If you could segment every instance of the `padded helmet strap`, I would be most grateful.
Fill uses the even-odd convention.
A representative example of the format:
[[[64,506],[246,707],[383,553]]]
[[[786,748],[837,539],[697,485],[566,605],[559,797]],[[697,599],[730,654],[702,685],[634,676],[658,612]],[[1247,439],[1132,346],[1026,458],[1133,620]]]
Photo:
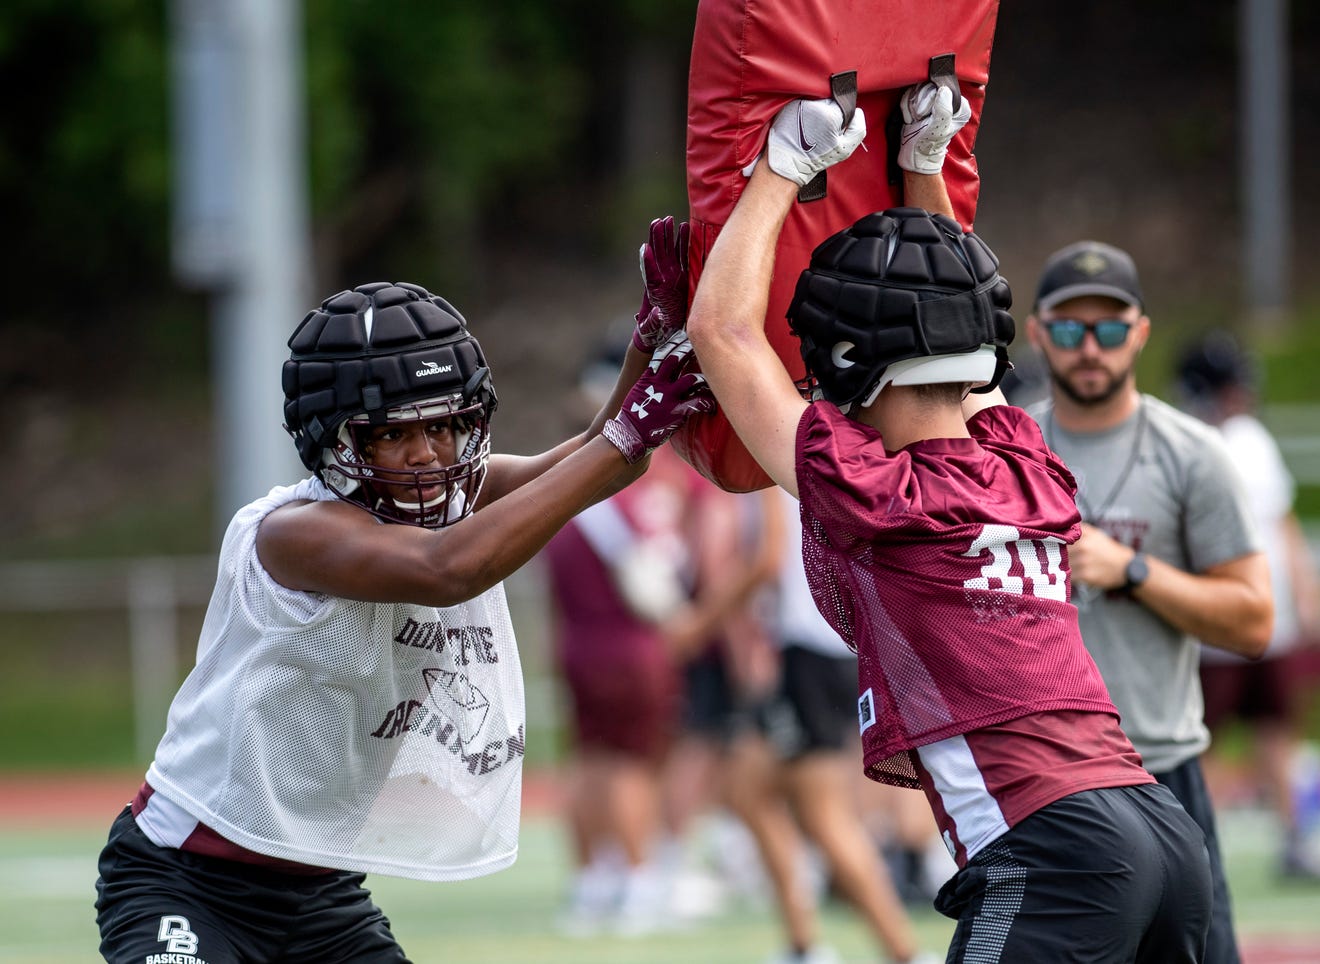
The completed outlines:
[[[970,388],[971,393],[978,394],[986,394],[993,391],[999,386],[1007,372],[1013,369],[1012,363],[1009,359],[1006,347],[998,343],[995,347],[996,359],[996,368],[990,381],[982,386]]]
[[[929,354],[940,354],[950,351],[966,350],[969,345],[995,343],[994,306],[988,292],[994,279],[974,290],[931,300],[917,302],[914,308],[914,320]]]
[[[361,393],[362,399],[362,407],[373,426],[380,426],[387,423],[387,413],[380,384],[369,384],[364,386]]]

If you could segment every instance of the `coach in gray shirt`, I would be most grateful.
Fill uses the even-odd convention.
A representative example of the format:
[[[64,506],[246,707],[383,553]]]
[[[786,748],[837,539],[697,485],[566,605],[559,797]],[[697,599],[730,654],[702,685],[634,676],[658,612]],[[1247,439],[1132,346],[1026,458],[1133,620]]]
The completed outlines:
[[[1051,448],[1065,461],[1077,478],[1083,535],[1069,551],[1073,588],[1083,638],[1104,677],[1125,729],[1148,769],[1172,790],[1205,833],[1215,882],[1215,905],[1204,961],[1225,964],[1239,961],[1211,806],[1198,759],[1209,744],[1199,680],[1197,640],[1253,659],[1262,655],[1271,635],[1272,608],[1268,570],[1239,480],[1221,438],[1210,428],[1136,388],[1135,363],[1151,331],[1134,263],[1125,252],[1099,242],[1083,241],[1056,252],[1046,263],[1026,329],[1030,342],[1041,352],[1050,376],[1050,399],[1030,409]]]

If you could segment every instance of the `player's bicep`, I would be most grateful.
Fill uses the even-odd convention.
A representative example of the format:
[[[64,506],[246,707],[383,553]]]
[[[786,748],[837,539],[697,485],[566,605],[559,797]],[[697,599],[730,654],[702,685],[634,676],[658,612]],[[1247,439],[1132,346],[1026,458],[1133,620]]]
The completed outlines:
[[[763,337],[744,340],[731,340],[712,346],[699,360],[723,413],[751,455],[774,482],[796,496],[796,438],[798,425],[807,406],[773,348]]]
[[[269,576],[287,589],[376,602],[417,601],[421,591],[417,585],[427,571],[425,541],[431,533],[417,527],[381,524],[362,509],[343,503],[326,501],[282,506],[263,519],[257,534],[256,547],[258,560]]]
[[[1007,401],[1001,389],[997,387],[988,393],[979,393],[969,392],[962,402],[962,409],[964,420],[968,420],[981,411],[999,405],[1006,405]]]

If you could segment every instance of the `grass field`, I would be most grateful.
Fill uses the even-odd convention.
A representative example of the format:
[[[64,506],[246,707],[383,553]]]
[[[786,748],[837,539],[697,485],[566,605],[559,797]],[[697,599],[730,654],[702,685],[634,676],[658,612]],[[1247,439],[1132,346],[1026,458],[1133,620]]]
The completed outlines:
[[[378,902],[390,917],[406,950],[417,964],[445,961],[475,961],[488,964],[758,964],[779,948],[779,929],[769,909],[744,902],[713,921],[688,931],[644,938],[569,939],[555,933],[554,918],[566,876],[566,853],[556,824],[543,816],[526,820],[521,855],[513,868],[493,876],[459,884],[426,884],[379,877],[370,882]],[[0,961],[15,964],[82,964],[99,960],[92,906],[96,856],[106,828],[79,822],[75,828],[43,830],[0,825]],[[1320,964],[1320,885],[1282,884],[1273,875],[1273,851],[1269,822],[1260,815],[1242,811],[1223,817],[1226,855],[1247,964]],[[823,934],[848,962],[879,961],[860,926],[845,909],[830,904],[823,912]],[[931,949],[943,949],[952,925],[929,909],[913,912],[922,942]]]

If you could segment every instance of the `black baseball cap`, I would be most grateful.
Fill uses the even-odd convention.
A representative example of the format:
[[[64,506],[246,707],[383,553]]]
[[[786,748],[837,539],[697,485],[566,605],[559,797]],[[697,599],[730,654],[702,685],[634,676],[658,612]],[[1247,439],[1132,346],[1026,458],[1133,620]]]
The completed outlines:
[[[1253,390],[1258,380],[1255,358],[1228,331],[1218,330],[1210,333],[1185,347],[1177,368],[1179,389],[1191,399],[1209,398],[1229,387],[1238,386]]]
[[[1072,244],[1054,253],[1047,260],[1038,285],[1035,310],[1043,310],[1077,297],[1092,296],[1108,297],[1143,309],[1143,300],[1136,267],[1130,255],[1116,247],[1100,242],[1087,240]]]

